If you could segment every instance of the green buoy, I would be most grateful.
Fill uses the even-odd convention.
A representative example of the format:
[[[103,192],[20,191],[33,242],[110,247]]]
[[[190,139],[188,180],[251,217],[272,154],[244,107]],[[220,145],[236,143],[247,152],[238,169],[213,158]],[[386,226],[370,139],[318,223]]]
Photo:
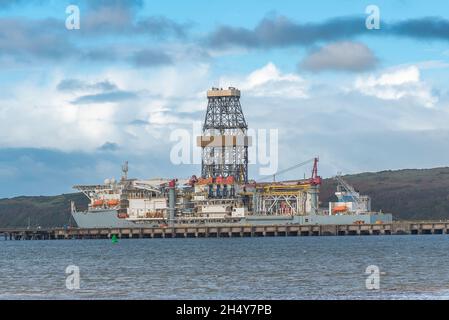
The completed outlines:
[[[118,240],[116,235],[114,235],[116,234],[112,235],[112,239],[111,237],[112,243],[116,244],[114,243],[118,243]]]

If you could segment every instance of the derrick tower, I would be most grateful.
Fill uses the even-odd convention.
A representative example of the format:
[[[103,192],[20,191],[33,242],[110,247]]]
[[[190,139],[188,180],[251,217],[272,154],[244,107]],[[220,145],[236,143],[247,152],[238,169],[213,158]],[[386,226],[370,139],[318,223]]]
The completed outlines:
[[[247,135],[247,124],[241,108],[240,99],[240,91],[232,86],[227,89],[223,89],[213,88],[207,92],[208,104],[205,119],[202,130],[202,136],[197,138],[198,145],[202,148],[202,178],[227,178],[229,177],[239,183],[246,183],[248,180],[248,147],[251,143],[251,139]]]

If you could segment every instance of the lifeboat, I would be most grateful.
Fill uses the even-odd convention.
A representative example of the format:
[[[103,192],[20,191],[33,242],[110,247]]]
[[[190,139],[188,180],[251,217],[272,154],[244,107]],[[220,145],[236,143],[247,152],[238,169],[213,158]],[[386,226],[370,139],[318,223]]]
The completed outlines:
[[[207,184],[211,184],[213,183],[213,179],[210,177],[208,178],[202,178],[198,179],[198,184],[203,185]]]
[[[102,206],[104,203],[104,201],[100,199],[101,200],[94,200],[93,205],[95,207]]]
[[[224,178],[220,176],[219,175],[216,179],[216,184],[223,184],[224,180]]]
[[[229,176],[225,178],[225,183],[228,184],[234,184],[234,178],[233,176]]]
[[[119,204],[119,200],[115,199],[112,199],[107,202],[108,206],[117,206]]]
[[[346,212],[348,208],[344,205],[340,206],[337,206],[332,209],[332,213],[337,213]]]

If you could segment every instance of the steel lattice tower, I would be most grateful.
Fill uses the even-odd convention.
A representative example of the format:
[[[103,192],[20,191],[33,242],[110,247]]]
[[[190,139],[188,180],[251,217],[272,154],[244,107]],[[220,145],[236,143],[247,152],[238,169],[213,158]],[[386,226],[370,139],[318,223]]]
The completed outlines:
[[[248,147],[251,141],[247,135],[247,124],[241,108],[240,99],[240,91],[231,87],[225,90],[216,88],[207,91],[208,105],[204,122],[202,135],[199,139],[198,143],[202,148],[202,178],[233,177],[236,182],[242,182],[246,183],[248,180]]]

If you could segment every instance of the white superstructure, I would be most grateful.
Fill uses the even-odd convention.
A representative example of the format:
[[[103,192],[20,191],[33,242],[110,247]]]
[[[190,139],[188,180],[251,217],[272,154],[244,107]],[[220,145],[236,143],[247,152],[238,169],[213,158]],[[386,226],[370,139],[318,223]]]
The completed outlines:
[[[335,193],[337,200],[336,202],[329,202],[329,214],[332,215],[354,214],[357,215],[371,212],[371,198],[366,195],[361,195],[339,175],[335,177],[338,182],[337,189]]]

